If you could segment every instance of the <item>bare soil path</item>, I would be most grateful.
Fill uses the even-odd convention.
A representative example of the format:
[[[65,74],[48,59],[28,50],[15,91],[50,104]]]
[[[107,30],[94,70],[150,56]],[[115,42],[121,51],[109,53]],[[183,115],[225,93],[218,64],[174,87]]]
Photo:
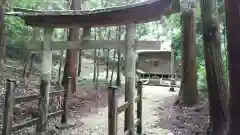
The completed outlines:
[[[160,117],[165,118],[167,117],[169,113],[169,109],[171,108],[176,95],[177,95],[177,92],[168,92],[169,88],[167,87],[149,86],[144,86],[143,89],[143,133],[145,133],[149,135],[167,135],[171,132],[169,130],[161,128],[156,126],[157,122],[159,119],[159,111],[158,113],[159,108],[165,111],[164,112]],[[74,119],[77,124],[77,126],[73,128],[66,130],[65,130],[60,134],[63,135],[107,135],[107,125],[108,121],[107,120],[108,110],[107,106],[97,109],[97,113],[90,113],[87,115],[83,116],[79,116],[77,112],[75,112],[74,117]],[[118,117],[118,134],[121,135],[123,134],[123,126],[124,114],[120,114]],[[123,103],[124,97],[120,95],[119,100],[119,104]],[[108,97],[104,97],[102,98],[106,98]]]

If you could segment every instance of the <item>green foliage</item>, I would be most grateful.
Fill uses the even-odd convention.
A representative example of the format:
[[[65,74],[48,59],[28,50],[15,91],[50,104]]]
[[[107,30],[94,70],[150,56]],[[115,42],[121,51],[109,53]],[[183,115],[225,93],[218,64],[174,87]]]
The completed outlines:
[[[8,16],[5,18],[5,22],[8,36],[10,38],[15,42],[19,42],[26,41],[28,38],[29,37],[28,32],[28,27],[24,25],[24,23],[21,19],[14,17]]]

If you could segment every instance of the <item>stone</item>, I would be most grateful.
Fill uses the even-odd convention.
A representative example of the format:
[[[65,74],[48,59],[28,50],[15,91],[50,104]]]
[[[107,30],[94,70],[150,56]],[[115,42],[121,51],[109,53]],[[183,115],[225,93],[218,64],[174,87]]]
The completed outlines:
[[[171,92],[175,92],[175,91],[173,87],[172,87],[168,90]]]

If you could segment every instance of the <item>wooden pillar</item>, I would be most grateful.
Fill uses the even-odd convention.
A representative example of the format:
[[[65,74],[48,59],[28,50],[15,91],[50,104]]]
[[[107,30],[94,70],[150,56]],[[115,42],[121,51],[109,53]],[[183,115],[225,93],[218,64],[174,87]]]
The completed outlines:
[[[13,81],[8,79],[7,81],[6,88],[5,101],[4,110],[3,127],[2,131],[2,135],[11,135],[12,129],[13,112],[14,108],[14,100],[15,102],[14,96],[14,92],[16,85],[16,81]]]
[[[42,68],[41,75],[40,94],[41,97],[39,101],[39,117],[40,119],[37,125],[37,127],[36,132],[40,135],[44,135],[47,129],[47,120],[48,112],[49,98],[50,84],[51,78],[52,60],[52,51],[50,50],[51,46],[53,29],[51,28],[45,28],[44,31],[44,41],[42,47],[41,53],[42,57],[42,65],[41,70]]]
[[[116,94],[116,90],[119,88],[115,87],[111,87],[110,85],[108,93],[108,135],[117,135],[117,112],[118,104]]]
[[[125,66],[125,101],[130,103],[128,109],[126,109],[125,114],[125,125],[124,130],[127,131],[127,130],[129,131],[129,135],[133,135],[134,133],[134,110],[134,101],[133,99],[135,87],[135,83],[136,75],[135,77],[136,71],[136,56],[135,43],[136,25],[134,24],[128,24],[126,28],[126,35],[125,60],[126,61]]]

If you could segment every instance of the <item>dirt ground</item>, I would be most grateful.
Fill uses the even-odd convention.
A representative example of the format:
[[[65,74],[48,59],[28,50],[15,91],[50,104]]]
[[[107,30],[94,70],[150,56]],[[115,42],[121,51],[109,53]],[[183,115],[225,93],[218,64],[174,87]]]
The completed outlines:
[[[177,106],[172,106],[175,100],[178,93],[178,89],[176,89],[176,92],[169,92],[169,87],[149,86],[144,86],[143,89],[143,133],[146,133],[148,135],[204,135],[208,124],[208,115],[206,106],[202,103],[193,107],[189,108]],[[77,112],[74,113],[74,119],[77,124],[77,126],[67,130],[62,131],[59,135],[107,135],[107,122],[108,124],[107,118],[108,112],[107,114],[108,106],[103,106],[85,115],[81,115],[81,113]],[[123,135],[123,127],[124,115],[120,114],[118,117],[118,134]],[[119,104],[123,103],[123,97],[120,93],[119,100]]]
[[[151,86],[143,86],[143,133],[150,135],[204,135],[209,122],[207,101],[202,99],[198,105],[192,107],[176,106],[173,105],[178,94],[178,88],[176,88],[176,92],[169,92],[169,87]],[[94,87],[94,84],[92,80],[93,75],[92,70],[93,72],[92,60],[84,59],[83,70],[81,77],[78,78],[79,82],[78,83],[77,93],[71,96],[69,110],[73,120],[76,124],[75,127],[65,130],[60,130],[55,134],[62,135],[107,135],[107,122],[108,112],[107,101],[108,97],[106,88],[107,84],[105,80],[105,67],[103,64],[100,68],[100,87],[98,92]],[[22,71],[19,63],[11,61],[7,64],[12,66],[11,68],[7,67],[2,69],[2,73],[5,73],[5,78],[21,76]],[[37,102],[25,104],[23,105],[27,111],[25,111],[28,115],[16,114],[14,121],[14,123],[21,123],[22,119],[28,119],[34,116],[30,113],[36,112]],[[124,115],[123,113],[118,116],[118,134],[123,135],[123,127]],[[17,135],[28,135],[34,131],[35,127],[30,127],[14,133]],[[18,91],[18,95],[25,95],[39,92],[37,89],[23,89]],[[5,93],[3,85],[1,85],[0,110],[0,114],[3,110],[3,105],[1,101],[4,101],[4,93]],[[60,122],[60,117],[49,120],[49,127],[54,128],[56,124]],[[118,92],[118,99],[119,105],[123,103],[124,99],[124,91],[123,89]],[[50,110],[56,109],[56,103],[51,103]],[[36,76],[33,75],[33,80],[31,84],[36,84],[37,82]],[[3,117],[0,115],[0,125],[2,123]],[[57,66],[53,71],[53,75],[56,74]],[[97,93],[101,95],[97,99]],[[16,118],[17,118],[21,118],[17,122]],[[122,84],[125,81],[122,78]],[[124,84],[123,84],[122,88],[124,88]],[[31,108],[36,108],[32,110]]]

